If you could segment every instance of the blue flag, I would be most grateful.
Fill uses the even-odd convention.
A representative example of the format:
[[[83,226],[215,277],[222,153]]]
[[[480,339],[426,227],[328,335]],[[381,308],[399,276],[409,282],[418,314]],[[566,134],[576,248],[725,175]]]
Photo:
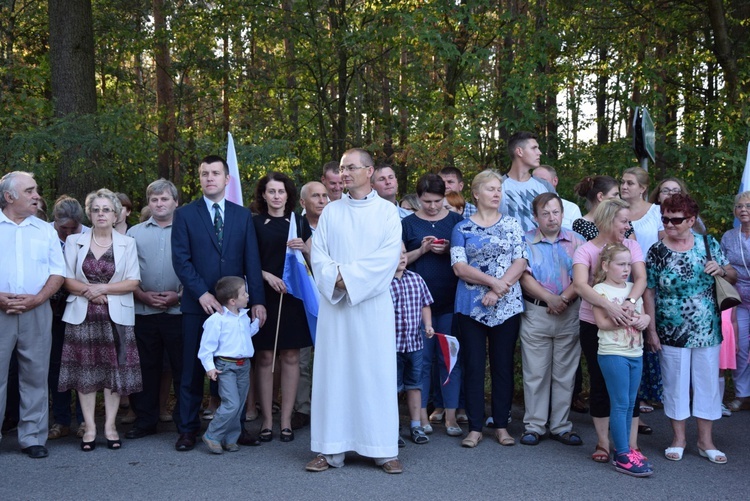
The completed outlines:
[[[300,250],[291,249],[287,247],[286,251],[283,275],[282,278],[289,294],[299,299],[303,302],[310,332],[313,344],[315,344],[317,320],[319,305],[318,291],[313,279],[312,275]],[[289,232],[287,241],[297,237],[296,216],[291,213]]]

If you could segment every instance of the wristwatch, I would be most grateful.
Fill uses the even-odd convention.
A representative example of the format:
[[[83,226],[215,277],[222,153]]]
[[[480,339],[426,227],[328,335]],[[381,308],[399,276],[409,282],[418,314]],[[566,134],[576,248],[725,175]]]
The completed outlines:
[[[625,299],[634,305],[637,303],[637,300],[633,298],[629,297]]]

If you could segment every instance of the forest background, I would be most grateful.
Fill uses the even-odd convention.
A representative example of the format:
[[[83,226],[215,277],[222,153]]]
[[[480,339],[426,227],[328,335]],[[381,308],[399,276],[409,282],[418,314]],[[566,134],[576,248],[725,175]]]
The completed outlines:
[[[684,179],[703,207],[703,217],[716,235],[732,224],[732,199],[738,188],[750,134],[750,5],[747,0],[527,0],[223,0],[0,0],[0,158],[6,169],[34,171],[48,203],[64,192],[81,199],[91,190],[103,186],[130,194],[139,208],[148,183],[160,176],[173,180],[181,189],[183,203],[198,194],[197,165],[205,154],[226,154],[227,131],[234,135],[246,202],[258,178],[271,169],[286,172],[299,184],[320,177],[321,166],[354,145],[372,151],[377,160],[392,162],[403,194],[412,190],[419,175],[451,165],[461,168],[468,180],[482,168],[509,169],[505,140],[518,129],[538,133],[544,162],[557,168],[561,181],[557,191],[573,201],[572,187],[585,175],[607,174],[619,177],[623,169],[638,164],[632,149],[631,125],[635,106],[648,107],[656,127],[656,162],[649,167],[653,182],[669,175]]]

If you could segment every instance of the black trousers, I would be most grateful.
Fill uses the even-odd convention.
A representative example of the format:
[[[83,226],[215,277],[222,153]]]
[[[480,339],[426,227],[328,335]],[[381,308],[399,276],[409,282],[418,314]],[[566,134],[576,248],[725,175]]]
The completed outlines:
[[[163,362],[165,352],[172,370],[174,389],[177,400],[173,414],[173,418],[179,427],[179,406],[180,382],[183,366],[182,315],[160,313],[149,315],[136,315],[135,326],[135,333],[139,354],[143,385],[143,391],[130,396],[132,406],[137,418],[135,426],[141,428],[152,428],[158,425],[159,419],[160,382],[163,369]]]

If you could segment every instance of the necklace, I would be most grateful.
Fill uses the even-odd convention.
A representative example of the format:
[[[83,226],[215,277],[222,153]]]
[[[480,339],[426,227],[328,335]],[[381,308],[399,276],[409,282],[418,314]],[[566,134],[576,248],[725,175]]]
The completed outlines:
[[[105,246],[99,243],[96,238],[93,232],[92,233],[92,238],[95,244],[101,248],[106,248],[110,246],[111,246],[112,243],[111,240],[109,244]]]

